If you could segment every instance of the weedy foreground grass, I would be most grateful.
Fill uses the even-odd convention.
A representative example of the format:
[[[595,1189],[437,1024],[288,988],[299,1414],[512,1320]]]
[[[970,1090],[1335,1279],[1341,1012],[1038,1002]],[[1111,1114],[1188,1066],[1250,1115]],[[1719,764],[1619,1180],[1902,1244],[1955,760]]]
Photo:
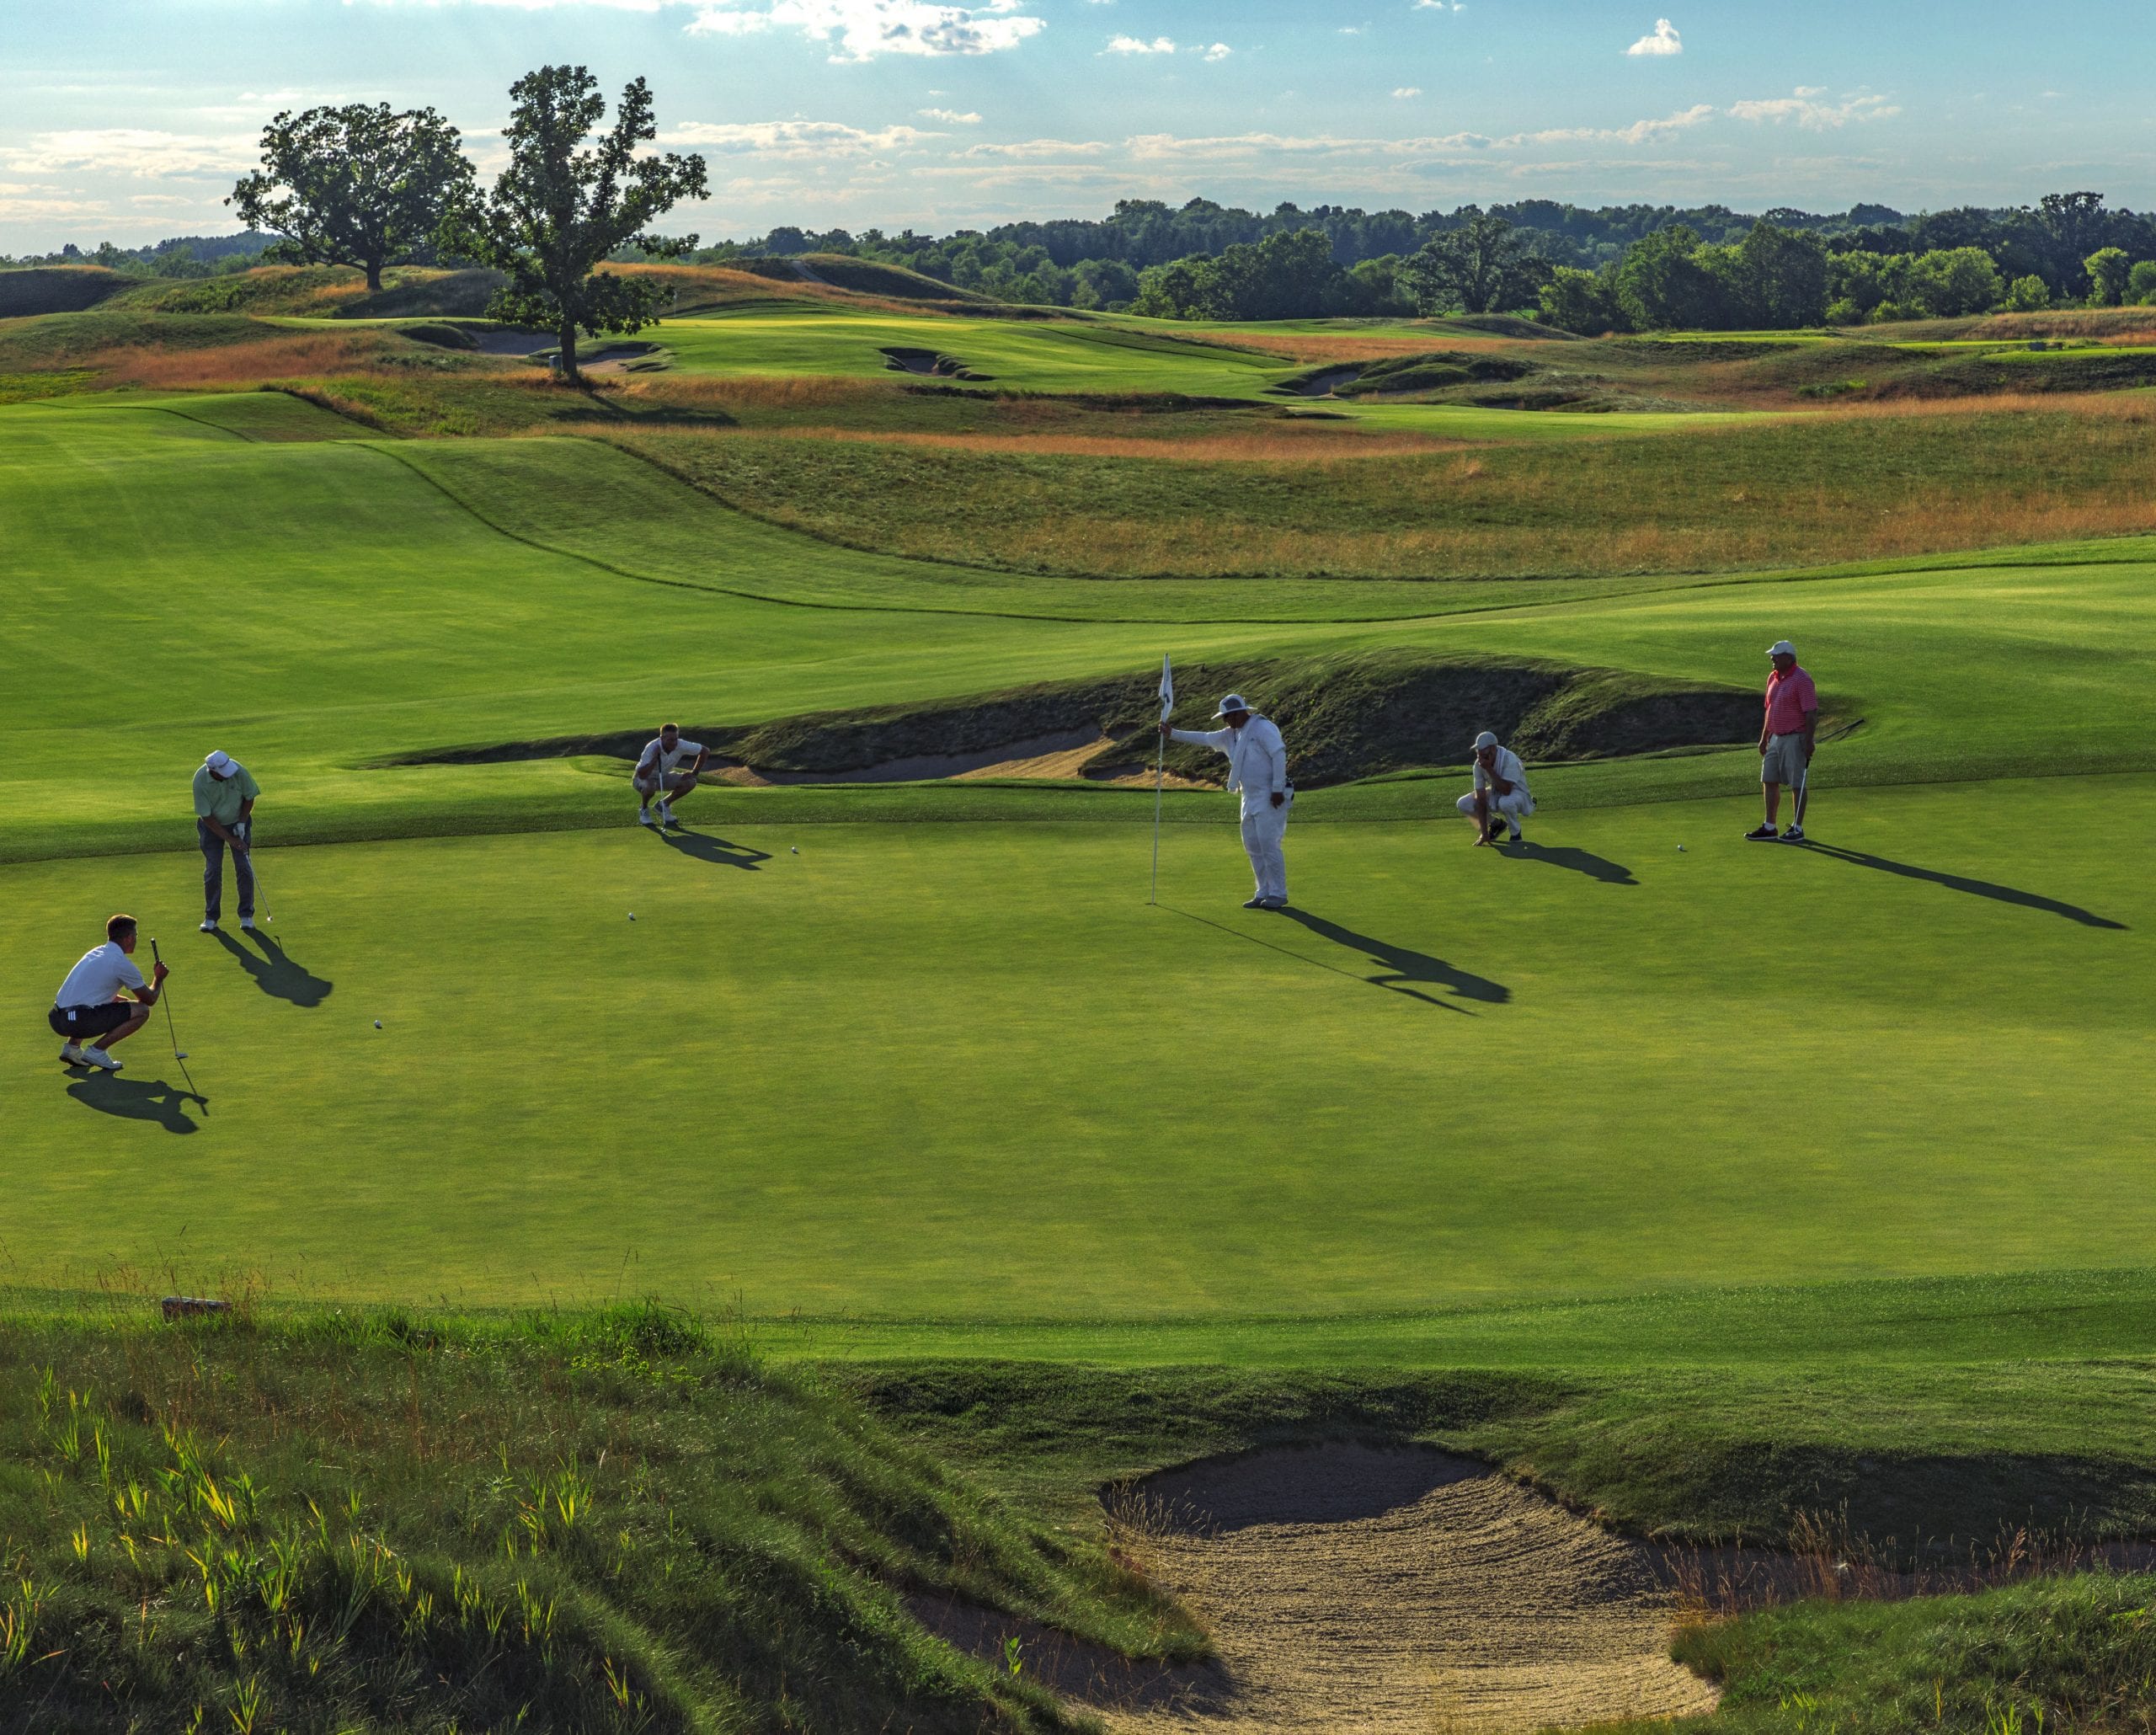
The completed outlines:
[[[548,1730],[1061,1729],[1070,1717],[1018,1668],[985,1667],[931,1638],[905,1611],[905,1594],[925,1592],[1032,1618],[1126,1655],[1187,1658],[1204,1651],[1195,1629],[1097,1548],[1038,1524],[902,1443],[860,1409],[803,1378],[760,1369],[739,1339],[712,1338],[679,1314],[642,1307],[470,1327],[322,1314],[276,1326],[216,1318],[176,1328],[67,1318],[0,1324],[0,1728],[10,1731]]]

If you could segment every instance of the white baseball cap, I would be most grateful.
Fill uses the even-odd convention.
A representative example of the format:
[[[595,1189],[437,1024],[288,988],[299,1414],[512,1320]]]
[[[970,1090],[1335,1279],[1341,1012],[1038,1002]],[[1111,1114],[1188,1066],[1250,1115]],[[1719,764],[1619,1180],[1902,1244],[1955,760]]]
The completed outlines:
[[[221,750],[214,750],[207,755],[205,763],[213,775],[221,777],[229,775],[234,763],[227,754]]]
[[[1767,654],[1771,657],[1786,654],[1795,658],[1796,654],[1794,645],[1785,638],[1776,642],[1769,649]]]
[[[1222,699],[1214,714],[1216,718],[1222,718],[1236,712],[1248,712],[1251,708],[1241,694],[1230,693]]]
[[[1474,745],[1475,750],[1478,751],[1486,748],[1494,748],[1500,745],[1498,739],[1494,733],[1486,730],[1477,735]]]

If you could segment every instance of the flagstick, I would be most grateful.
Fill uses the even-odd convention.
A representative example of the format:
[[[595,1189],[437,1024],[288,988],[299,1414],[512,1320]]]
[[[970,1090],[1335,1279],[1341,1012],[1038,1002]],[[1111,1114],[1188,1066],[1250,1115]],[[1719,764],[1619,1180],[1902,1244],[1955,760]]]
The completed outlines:
[[[1156,809],[1152,869],[1152,889],[1148,905],[1157,905],[1157,886],[1161,819],[1162,791],[1164,785],[1164,761],[1166,735],[1159,737],[1156,762]]]

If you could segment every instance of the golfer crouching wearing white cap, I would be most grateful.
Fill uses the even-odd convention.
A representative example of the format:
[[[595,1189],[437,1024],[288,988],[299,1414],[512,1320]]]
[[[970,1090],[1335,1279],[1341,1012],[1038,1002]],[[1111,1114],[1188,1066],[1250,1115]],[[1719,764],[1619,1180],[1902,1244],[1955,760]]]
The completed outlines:
[[[1267,718],[1253,713],[1241,695],[1231,693],[1222,700],[1215,717],[1228,726],[1211,733],[1176,729],[1163,722],[1160,733],[1183,743],[1212,747],[1227,756],[1230,768],[1226,787],[1241,794],[1241,834],[1256,878],[1256,894],[1242,906],[1247,909],[1284,909],[1289,905],[1283,848],[1284,832],[1294,792],[1288,776],[1284,745],[1278,728]]]
[[[1522,841],[1521,819],[1534,814],[1534,805],[1526,782],[1523,764],[1516,753],[1501,745],[1495,734],[1485,729],[1476,739],[1474,748],[1472,793],[1459,798],[1457,810],[1476,823],[1476,846],[1499,843],[1509,825],[1509,841]]]

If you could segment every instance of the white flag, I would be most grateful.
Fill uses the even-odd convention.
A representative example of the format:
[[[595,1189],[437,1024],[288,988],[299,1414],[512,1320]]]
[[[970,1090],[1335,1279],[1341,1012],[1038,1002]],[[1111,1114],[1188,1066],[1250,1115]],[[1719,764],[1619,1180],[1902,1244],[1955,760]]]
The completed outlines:
[[[1170,658],[1165,654],[1160,692],[1161,702],[1161,721],[1166,722],[1172,712],[1174,702],[1174,688]]]

